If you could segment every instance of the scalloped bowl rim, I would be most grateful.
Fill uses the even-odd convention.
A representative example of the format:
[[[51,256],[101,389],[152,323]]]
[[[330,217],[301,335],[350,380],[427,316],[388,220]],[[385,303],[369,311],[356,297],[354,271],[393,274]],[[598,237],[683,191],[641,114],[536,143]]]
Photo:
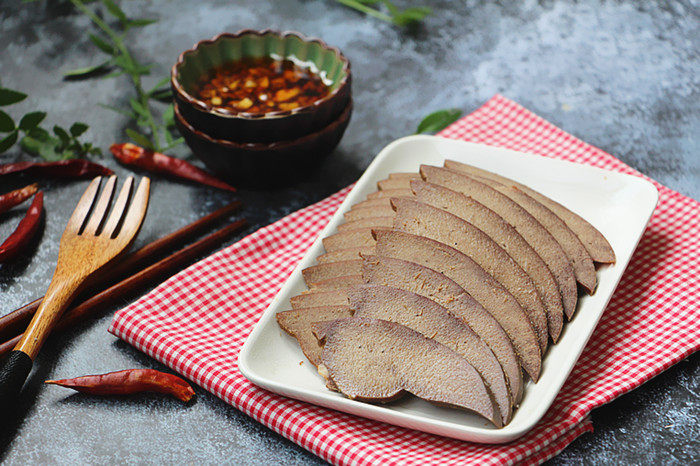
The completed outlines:
[[[341,89],[345,88],[349,83],[351,73],[349,61],[337,47],[330,46],[318,38],[308,37],[301,33],[294,31],[278,31],[270,29],[258,30],[244,29],[234,33],[221,33],[212,38],[199,41],[191,48],[181,53],[171,69],[171,85],[176,91],[178,95],[197,110],[224,118],[250,120],[277,119],[287,117],[294,114],[311,112],[324,103],[330,100],[340,93]],[[237,39],[247,35],[255,35],[259,36],[274,35],[283,39],[289,37],[295,37],[306,43],[316,43],[325,49],[333,52],[343,65],[344,75],[341,79],[339,85],[327,95],[306,106],[291,110],[262,113],[248,113],[244,112],[233,114],[219,112],[215,108],[192,96],[187,92],[177,78],[178,68],[184,64],[185,56],[196,53],[200,46],[213,44],[224,38]]]

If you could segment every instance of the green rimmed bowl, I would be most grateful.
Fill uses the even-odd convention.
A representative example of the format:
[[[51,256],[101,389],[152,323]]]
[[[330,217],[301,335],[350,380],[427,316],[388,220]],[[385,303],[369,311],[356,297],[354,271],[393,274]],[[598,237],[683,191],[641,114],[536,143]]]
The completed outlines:
[[[295,32],[243,30],[233,34],[225,33],[196,44],[194,48],[183,52],[171,70],[171,83],[175,101],[179,108],[181,115],[190,125],[214,138],[238,142],[271,142],[295,139],[318,131],[337,119],[347,106],[351,98],[351,82],[350,63],[337,48],[330,47],[318,39],[311,39]],[[258,58],[267,56],[278,58],[294,58],[311,65],[330,82],[330,94],[307,106],[288,111],[260,113],[228,113],[223,109],[216,108],[194,97],[194,91],[199,79],[221,65],[247,57]]]

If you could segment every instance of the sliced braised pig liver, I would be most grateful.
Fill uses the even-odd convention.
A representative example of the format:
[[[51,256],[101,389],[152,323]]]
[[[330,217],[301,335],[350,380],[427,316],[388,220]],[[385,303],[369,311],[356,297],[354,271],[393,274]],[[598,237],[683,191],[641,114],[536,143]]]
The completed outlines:
[[[499,413],[491,399],[481,376],[463,357],[453,350],[406,327],[395,323],[374,319],[352,318],[314,324],[315,335],[323,342],[322,362],[318,370],[341,392],[352,399],[375,402],[386,402],[399,398],[405,391],[429,401],[463,408],[477,413],[498,427],[502,425]]]
[[[450,314],[448,310],[430,299],[408,291],[381,285],[363,285],[351,288],[348,293],[350,306],[354,311],[354,315],[359,318],[366,317],[385,320],[403,325],[439,342],[452,349],[464,357],[481,375],[490,391],[498,407],[504,423],[509,422],[512,412],[512,402],[504,373],[493,352],[471,329],[464,321]]]
[[[584,245],[594,261],[602,263],[615,263],[615,253],[607,240],[594,226],[578,215],[552,199],[527,186],[510,179],[479,168],[449,160],[444,163],[447,168],[492,179],[506,185],[515,186],[548,208],[563,220],[578,237]]]
[[[494,212],[471,198],[450,189],[420,180],[413,180],[410,185],[415,193],[416,200],[448,212],[470,223],[488,235],[512,257],[532,279],[546,308],[549,333],[555,343],[561,332],[563,324],[563,307],[561,294],[556,281],[550,270],[542,259],[512,226]]]
[[[495,318],[487,311],[459,285],[442,273],[415,263],[399,259],[375,255],[363,256],[362,278],[368,284],[383,285],[408,291],[429,298],[445,308],[453,315],[463,320],[492,350],[504,371],[514,403],[519,403],[523,394],[522,373],[514,347],[507,334]]]
[[[302,351],[307,358],[314,366],[318,366],[321,361],[321,346],[318,340],[312,332],[311,323],[325,321],[340,319],[352,316],[352,313],[347,305],[343,306],[327,306],[278,312],[276,318],[279,325],[283,330],[295,338],[298,342]]]
[[[560,245],[542,225],[523,208],[506,196],[485,184],[458,172],[439,167],[423,165],[421,169],[421,174],[425,180],[431,183],[446,187],[471,197],[478,202],[492,210],[513,226],[516,230],[533,248],[545,262],[557,281],[559,288],[562,292],[562,299],[565,313],[570,319],[575,309],[578,296],[575,278],[572,265]]]
[[[484,307],[501,325],[508,335],[515,348],[521,365],[534,381],[538,380],[541,368],[541,354],[536,333],[522,308],[511,294],[498,282],[469,257],[453,248],[431,239],[393,230],[374,230],[377,241],[375,249],[377,255],[396,258],[416,263],[442,273],[457,283]]]
[[[393,228],[409,233],[434,239],[457,249],[470,257],[509,291],[515,297],[527,314],[535,329],[542,352],[546,349],[548,338],[546,311],[535,286],[531,279],[517,263],[496,243],[486,234],[469,223],[447,212],[411,199],[391,199],[397,213]]]

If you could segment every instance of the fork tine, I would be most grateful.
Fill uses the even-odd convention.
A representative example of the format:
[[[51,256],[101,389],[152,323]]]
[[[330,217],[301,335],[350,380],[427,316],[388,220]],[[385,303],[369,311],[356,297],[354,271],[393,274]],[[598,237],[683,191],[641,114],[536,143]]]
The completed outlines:
[[[126,180],[114,205],[108,221],[102,231],[102,234],[105,234],[111,237],[118,226],[126,210],[133,185],[133,177],[129,176]]]
[[[101,178],[99,176],[93,179],[81,197],[68,222],[66,230],[73,230],[76,234],[84,223],[96,196],[100,184]]]
[[[95,235],[100,226],[105,220],[113,195],[117,176],[112,174],[109,178],[93,210],[86,226],[82,234]]]
[[[117,236],[124,238],[133,238],[140,228],[148,206],[150,186],[150,179],[146,177],[143,177],[129,207],[121,228]]]

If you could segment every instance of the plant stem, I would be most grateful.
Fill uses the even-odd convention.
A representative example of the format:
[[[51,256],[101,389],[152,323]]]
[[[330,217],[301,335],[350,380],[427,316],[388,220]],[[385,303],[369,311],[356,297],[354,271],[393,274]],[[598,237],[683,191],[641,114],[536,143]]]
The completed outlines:
[[[119,51],[125,59],[132,63],[136,63],[123,41],[122,37],[104,21],[80,0],[70,0],[75,7],[84,14],[100,29],[110,38],[113,44]],[[153,145],[155,150],[161,150],[160,140],[161,134],[150,110],[149,103],[149,96],[143,89],[140,74],[128,73],[136,92],[138,101],[146,111],[146,118],[147,124],[152,134]]]

